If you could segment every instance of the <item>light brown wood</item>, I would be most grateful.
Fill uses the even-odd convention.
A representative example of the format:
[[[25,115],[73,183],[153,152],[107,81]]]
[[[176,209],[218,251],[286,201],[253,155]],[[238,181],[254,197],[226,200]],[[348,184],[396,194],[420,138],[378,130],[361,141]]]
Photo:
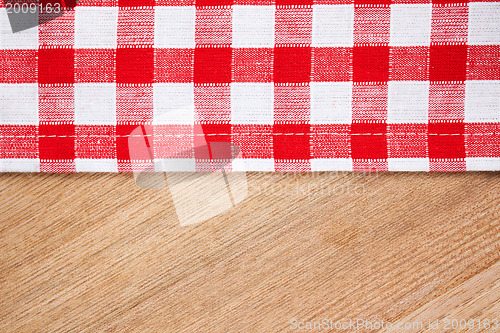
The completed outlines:
[[[363,319],[393,322],[415,318],[429,319],[450,316],[466,316],[470,319],[500,319],[499,263],[500,259],[500,173],[390,173],[372,174],[354,173],[276,174],[248,173],[248,196],[234,208],[195,226],[180,227],[169,190],[145,190],[136,186],[130,174],[75,174],[65,175],[5,174],[0,176],[0,332],[290,332],[290,320],[307,321]],[[198,188],[192,195],[201,195]]]
[[[453,328],[457,328],[456,331],[470,331],[481,332],[487,330],[485,324],[480,324],[479,319],[494,318],[498,323],[489,323],[490,326],[497,326],[500,331],[500,318],[497,317],[500,312],[495,313],[498,309],[492,312],[493,308],[500,306],[500,261],[488,269],[478,274],[465,282],[454,288],[418,309],[408,316],[399,320],[402,323],[423,323],[423,329],[405,329],[405,332],[410,332],[435,331],[434,327],[445,330],[449,327]],[[391,329],[384,330],[383,332],[396,332],[401,331],[398,326],[394,325]],[[485,310],[488,311],[488,316],[484,317],[481,316]],[[463,322],[463,326],[459,327],[463,319],[468,323]],[[429,327],[433,322],[435,326]]]

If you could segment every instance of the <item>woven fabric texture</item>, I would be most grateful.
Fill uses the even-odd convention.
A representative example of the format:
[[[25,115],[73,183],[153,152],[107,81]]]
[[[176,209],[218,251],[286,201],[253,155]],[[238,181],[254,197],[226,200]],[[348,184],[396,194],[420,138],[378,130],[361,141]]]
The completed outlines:
[[[74,172],[79,171],[126,172],[146,170],[169,171],[314,171],[331,170],[434,171],[500,170],[500,1],[417,0],[202,0],[198,1],[152,0],[80,0],[78,5],[57,19],[18,33],[12,33],[5,5],[0,7],[0,171]]]

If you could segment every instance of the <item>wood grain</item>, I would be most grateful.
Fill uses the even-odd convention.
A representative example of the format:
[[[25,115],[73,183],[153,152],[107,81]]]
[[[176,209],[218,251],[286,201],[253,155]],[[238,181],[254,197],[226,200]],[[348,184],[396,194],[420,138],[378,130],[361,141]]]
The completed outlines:
[[[231,210],[195,226],[180,227],[169,190],[146,190],[135,186],[132,176],[125,174],[5,174],[0,176],[1,225],[0,232],[0,332],[290,332],[290,320],[315,321],[326,319],[337,321],[359,318],[394,322],[414,318],[430,319],[450,315],[500,319],[499,269],[500,251],[500,173],[372,173],[267,174],[250,172],[247,177],[249,189],[248,197]],[[191,195],[201,195],[198,190]]]
[[[424,323],[424,329],[405,329],[405,332],[413,332],[432,331],[436,329],[429,327],[429,323],[436,323],[436,327],[445,330],[449,327],[456,327],[456,331],[482,332],[487,330],[485,324],[480,324],[479,319],[488,319],[494,318],[498,320],[498,309],[500,297],[500,261],[488,269],[480,273],[423,306],[408,316],[399,321],[403,323]],[[384,332],[398,332],[398,327],[394,326],[393,328],[384,330]],[[463,326],[459,327],[463,319],[468,323],[463,322]],[[497,326],[496,324],[488,323],[489,326]],[[472,320],[469,325],[469,320]]]

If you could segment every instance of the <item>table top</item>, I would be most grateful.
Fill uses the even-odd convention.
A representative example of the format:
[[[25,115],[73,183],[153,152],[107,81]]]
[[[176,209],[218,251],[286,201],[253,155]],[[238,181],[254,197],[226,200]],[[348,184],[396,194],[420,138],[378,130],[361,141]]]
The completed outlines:
[[[445,318],[460,319],[500,319],[500,173],[317,173],[295,174],[247,173],[248,195],[233,208],[196,225],[180,226],[171,190],[148,190],[137,187],[131,174],[0,174],[0,201],[3,208],[0,217],[0,332],[60,331],[159,332],[274,332],[290,330],[294,319],[298,322],[329,320],[342,322],[357,318],[390,321],[425,321]],[[199,195],[188,183],[184,189]],[[472,331],[485,331],[476,324]]]

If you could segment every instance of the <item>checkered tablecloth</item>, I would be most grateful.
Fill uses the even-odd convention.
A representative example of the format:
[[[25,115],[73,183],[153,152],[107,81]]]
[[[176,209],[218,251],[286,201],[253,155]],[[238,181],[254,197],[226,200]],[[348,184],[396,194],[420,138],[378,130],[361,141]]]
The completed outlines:
[[[415,0],[198,0],[81,0],[76,7],[55,20],[19,33],[12,33],[4,4],[0,10],[0,171],[24,171],[61,172],[88,171],[127,172],[142,169],[212,171],[219,168],[236,171],[404,170],[418,171],[500,170],[500,1]],[[198,151],[195,147],[223,142],[231,144],[233,154],[217,156]]]

